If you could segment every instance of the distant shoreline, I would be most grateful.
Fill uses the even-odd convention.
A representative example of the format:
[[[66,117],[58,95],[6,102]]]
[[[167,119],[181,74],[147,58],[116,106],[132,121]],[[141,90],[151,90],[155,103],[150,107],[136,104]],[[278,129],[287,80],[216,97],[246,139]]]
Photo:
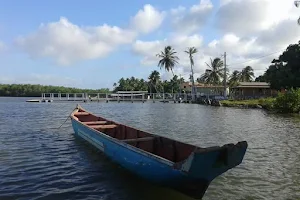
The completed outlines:
[[[97,93],[110,93],[110,91],[108,88],[96,89],[83,89],[67,87],[59,86],[51,86],[35,84],[0,84],[0,96],[3,97],[38,97],[42,98],[42,94],[45,93]]]

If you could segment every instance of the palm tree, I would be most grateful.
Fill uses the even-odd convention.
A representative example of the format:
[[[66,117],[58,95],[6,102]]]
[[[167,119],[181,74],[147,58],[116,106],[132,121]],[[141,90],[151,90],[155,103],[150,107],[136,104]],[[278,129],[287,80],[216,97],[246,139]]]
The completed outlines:
[[[194,47],[189,47],[188,50],[185,51],[185,53],[189,54],[189,56],[191,67],[191,72],[192,88],[192,99],[194,102],[195,98],[195,92],[196,94],[195,88],[194,75],[193,68],[194,64],[193,55],[194,54],[198,52],[196,48]]]
[[[180,84],[184,83],[185,81],[183,77],[182,76],[179,80]]]
[[[118,89],[117,83],[115,83],[113,84],[114,90],[112,91],[117,91]]]
[[[206,65],[210,68],[206,69],[205,73],[201,75],[200,79],[197,79],[201,82],[205,82],[203,83],[217,85],[221,83],[222,78],[224,74],[224,68],[223,61],[219,58],[215,58],[214,60],[210,59],[211,61],[210,65],[206,63]]]
[[[176,74],[170,81],[170,84],[172,88],[172,92],[174,92],[178,93],[180,90],[180,86],[183,82],[184,80],[183,78],[179,78]]]
[[[241,81],[245,82],[249,82],[253,81],[254,77],[254,71],[252,67],[250,66],[248,66],[244,68],[241,72]]]
[[[158,71],[154,70],[155,71],[152,71],[148,78],[149,79],[150,87],[150,91],[153,86],[155,90],[156,93],[157,91],[157,86],[160,81],[160,73]],[[151,91],[150,92],[151,94]]]
[[[241,72],[237,70],[236,70],[230,75],[229,79],[229,83],[230,87],[236,86],[241,79]]]
[[[160,52],[162,53],[155,55],[160,58],[159,62],[158,63],[158,67],[159,65],[160,69],[164,68],[165,70],[169,72],[171,69],[171,71],[174,77],[174,73],[173,70],[177,63],[178,65],[178,63],[179,58],[176,55],[177,51],[176,53],[173,48],[171,46],[167,46],[163,49],[165,50]]]
[[[205,81],[202,77],[204,74],[202,74],[200,78],[199,76],[196,80],[198,83],[205,83]]]

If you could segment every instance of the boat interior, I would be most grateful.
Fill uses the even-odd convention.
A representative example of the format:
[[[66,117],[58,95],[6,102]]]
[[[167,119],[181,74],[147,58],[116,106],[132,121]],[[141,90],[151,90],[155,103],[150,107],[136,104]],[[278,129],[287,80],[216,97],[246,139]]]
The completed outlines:
[[[173,162],[180,162],[188,158],[189,155],[194,151],[196,147],[192,145],[186,144],[173,140],[163,137],[151,134],[128,126],[120,124],[114,122],[94,115],[81,109],[80,108],[77,112],[73,113],[73,118],[79,121],[85,125],[109,136],[115,138],[119,140],[135,147],[156,155],[163,158]]]

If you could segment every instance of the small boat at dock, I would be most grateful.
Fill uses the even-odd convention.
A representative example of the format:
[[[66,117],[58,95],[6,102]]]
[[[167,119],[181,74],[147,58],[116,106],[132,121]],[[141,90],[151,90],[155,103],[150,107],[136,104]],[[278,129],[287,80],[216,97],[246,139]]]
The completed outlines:
[[[32,99],[30,100],[26,100],[26,102],[34,103],[38,103],[43,102],[45,103],[52,102],[54,101],[51,99],[40,99],[42,100],[38,99]]]
[[[35,103],[40,103],[42,101],[38,99],[32,99],[30,100],[26,100],[26,102]]]
[[[202,199],[211,182],[218,176],[240,164],[244,157],[248,145],[246,141],[242,141],[235,144],[226,144],[222,146],[218,146],[203,148],[168,138],[156,135],[125,125],[95,115],[85,110],[81,106],[77,105],[70,117],[75,134],[88,142],[100,150],[114,162],[120,165],[131,172],[147,180],[157,184],[177,191],[195,199]]]

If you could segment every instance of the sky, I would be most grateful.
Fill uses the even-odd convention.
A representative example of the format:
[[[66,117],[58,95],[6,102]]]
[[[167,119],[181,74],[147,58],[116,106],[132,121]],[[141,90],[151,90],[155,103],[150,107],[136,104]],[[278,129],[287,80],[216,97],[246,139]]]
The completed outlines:
[[[54,0],[50,1],[28,0],[1,0],[0,5],[0,83],[22,83],[63,86],[95,89],[100,88],[112,88],[114,83],[121,78],[134,77],[147,79],[152,70],[156,70],[160,72],[163,79],[170,79],[172,74],[157,67],[158,59],[155,55],[161,51],[165,46],[170,45],[178,52],[179,62],[174,71],[176,75],[189,79],[190,67],[188,55],[184,51],[189,47],[195,47],[199,50],[194,59],[195,65],[194,70],[196,79],[204,72],[211,58],[220,57],[226,52],[229,71],[240,70],[249,65],[254,69],[256,76],[263,74],[271,61],[282,53],[288,45],[297,43],[300,39],[300,27],[297,23],[300,13],[300,8],[295,8],[293,0],[187,0],[183,1],[175,0],[134,0],[126,1],[88,0],[82,1],[66,0],[62,1]]]

